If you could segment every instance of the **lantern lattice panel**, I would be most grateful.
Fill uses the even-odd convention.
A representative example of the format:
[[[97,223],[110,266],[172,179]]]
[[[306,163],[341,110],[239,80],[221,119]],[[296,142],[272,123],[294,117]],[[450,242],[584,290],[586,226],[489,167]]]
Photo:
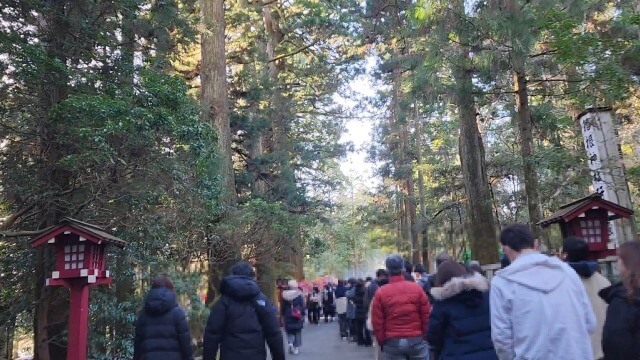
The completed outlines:
[[[601,242],[602,236],[602,225],[600,219],[585,219],[580,221],[580,228],[581,234],[583,239],[589,243],[597,243]]]
[[[64,250],[64,269],[67,270],[84,269],[85,249],[85,244],[75,244],[73,245],[65,245]]]

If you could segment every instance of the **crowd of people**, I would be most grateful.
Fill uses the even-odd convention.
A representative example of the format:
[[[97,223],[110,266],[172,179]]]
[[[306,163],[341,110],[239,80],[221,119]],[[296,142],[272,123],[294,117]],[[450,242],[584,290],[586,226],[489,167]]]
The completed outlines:
[[[388,255],[384,269],[378,269],[374,278],[341,280],[304,291],[295,280],[290,280],[282,292],[278,310],[259,290],[252,267],[244,263],[237,263],[221,284],[221,297],[212,308],[204,337],[204,360],[213,360],[220,353],[219,360],[266,360],[268,346],[273,360],[284,360],[286,352],[280,327],[284,330],[288,352],[295,355],[300,353],[305,318],[310,325],[339,321],[339,338],[364,347],[375,346],[375,359],[394,360],[545,360],[552,359],[581,360],[640,360],[640,242],[627,242],[620,246],[617,266],[622,281],[613,285],[598,272],[598,263],[589,260],[588,243],[578,238],[565,239],[561,256],[550,256],[540,252],[530,229],[523,225],[510,225],[501,232],[500,240],[506,259],[489,284],[478,264],[460,264],[447,254],[437,255],[435,272],[429,275],[421,264],[414,266],[397,254]],[[189,337],[184,314],[177,305],[170,280],[161,277],[154,282],[137,325],[134,359],[172,359],[192,359],[191,347],[186,344]]]

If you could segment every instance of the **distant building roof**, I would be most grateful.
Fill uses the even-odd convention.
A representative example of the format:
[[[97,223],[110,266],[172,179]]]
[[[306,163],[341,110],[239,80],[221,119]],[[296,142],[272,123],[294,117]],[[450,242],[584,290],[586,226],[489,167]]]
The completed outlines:
[[[633,210],[627,208],[606,200],[602,198],[602,194],[595,193],[562,206],[550,216],[537,223],[543,227],[547,227],[553,223],[568,222],[595,206],[601,207],[609,212],[613,213],[613,215],[609,215],[609,220],[613,220],[621,218],[628,218],[633,214]]]

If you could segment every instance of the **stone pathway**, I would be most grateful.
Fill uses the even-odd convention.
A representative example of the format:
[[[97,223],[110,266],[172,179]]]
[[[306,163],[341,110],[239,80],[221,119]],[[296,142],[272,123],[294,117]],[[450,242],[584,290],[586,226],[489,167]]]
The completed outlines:
[[[287,354],[287,359],[304,360],[374,360],[374,352],[373,347],[359,347],[354,343],[342,341],[339,335],[339,330],[337,321],[332,323],[326,323],[322,322],[318,325],[311,325],[306,322],[302,334],[303,344],[298,355]]]

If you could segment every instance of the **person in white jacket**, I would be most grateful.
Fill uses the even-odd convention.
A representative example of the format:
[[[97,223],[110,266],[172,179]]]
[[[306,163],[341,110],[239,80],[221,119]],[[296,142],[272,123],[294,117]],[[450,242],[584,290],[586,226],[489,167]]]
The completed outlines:
[[[537,242],[528,226],[516,224],[505,227],[500,236],[500,242],[511,264],[493,277],[491,284],[490,299],[492,338],[496,352],[500,360],[592,360],[593,356],[589,334],[595,329],[596,321],[590,302],[580,279],[574,270],[557,258],[544,255],[537,251]]]

